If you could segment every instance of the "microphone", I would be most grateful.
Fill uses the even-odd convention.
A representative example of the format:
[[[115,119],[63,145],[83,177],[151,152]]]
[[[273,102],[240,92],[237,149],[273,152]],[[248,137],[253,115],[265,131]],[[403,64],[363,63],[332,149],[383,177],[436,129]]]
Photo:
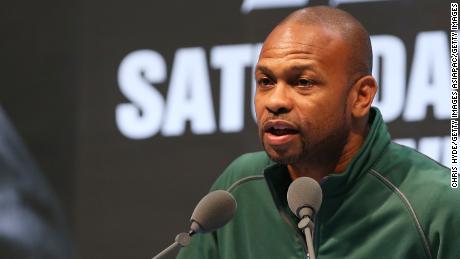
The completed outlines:
[[[304,232],[308,250],[309,258],[316,259],[312,238],[312,233],[314,228],[313,217],[319,211],[322,201],[322,190],[319,184],[314,179],[307,177],[299,177],[291,183],[288,189],[287,196],[288,205],[293,214],[295,214],[300,220],[297,227]]]
[[[191,223],[190,230],[188,233],[181,233],[176,236],[175,242],[155,256],[151,259],[159,259],[173,251],[177,246],[183,247],[188,245],[192,236],[197,233],[207,233],[218,229],[230,221],[236,212],[237,204],[233,196],[228,191],[218,190],[209,193],[201,199],[195,208],[190,219]]]
[[[207,195],[198,203],[193,212],[190,221],[191,221],[191,225],[190,229],[196,233],[204,233],[211,232],[218,229],[223,226],[232,219],[237,207],[237,203],[231,194],[227,191],[222,190],[218,190],[212,192]]]

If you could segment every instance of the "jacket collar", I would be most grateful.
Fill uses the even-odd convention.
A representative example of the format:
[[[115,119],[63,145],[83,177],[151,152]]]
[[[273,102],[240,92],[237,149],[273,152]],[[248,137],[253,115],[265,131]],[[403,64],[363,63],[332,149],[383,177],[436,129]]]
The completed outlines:
[[[391,140],[390,134],[389,134],[380,112],[377,108],[372,107],[370,114],[370,124],[371,126],[367,137],[360,149],[348,165],[345,171],[341,173],[334,173],[330,174],[322,180],[321,185],[323,193],[326,197],[339,195],[348,190],[356,183],[361,176],[365,174],[380,157],[385,148],[390,144]]]

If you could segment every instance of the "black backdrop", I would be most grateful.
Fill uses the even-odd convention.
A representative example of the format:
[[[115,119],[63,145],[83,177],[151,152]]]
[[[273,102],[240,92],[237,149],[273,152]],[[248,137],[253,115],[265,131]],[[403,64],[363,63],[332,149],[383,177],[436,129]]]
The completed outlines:
[[[241,153],[260,150],[255,124],[251,114],[251,65],[235,65],[229,75],[242,77],[231,91],[242,90],[243,102],[235,102],[224,89],[222,66],[216,65],[219,47],[239,45],[243,63],[253,62],[257,52],[257,45],[282,18],[298,7],[330,3],[326,1],[279,1],[292,7],[269,5],[277,1],[246,0],[245,6],[253,6],[252,10],[242,9],[243,1],[142,1],[67,1],[45,0],[27,3],[4,2],[1,11],[0,69],[1,73],[0,102],[25,140],[61,201],[73,230],[79,258],[148,258],[170,243],[178,232],[186,230],[193,207],[228,163]],[[448,161],[447,142],[449,113],[441,99],[449,96],[448,41],[450,6],[448,1],[404,1],[337,1],[338,7],[348,11],[360,20],[373,36],[389,36],[372,39],[382,46],[377,53],[391,48],[391,53],[376,57],[381,93],[382,113],[386,114],[393,137],[403,143],[416,147],[443,163]],[[132,126],[151,128],[134,138],[120,128],[129,124],[129,120],[118,118],[120,109],[124,104],[134,109]],[[159,53],[156,64],[148,54],[133,58],[133,69],[121,72],[120,64],[132,53]],[[142,85],[131,97],[121,88],[133,89],[137,81]],[[176,132],[164,126],[169,123],[175,126]],[[128,79],[125,84],[119,80],[124,74]],[[232,120],[231,114],[244,114]],[[399,91],[391,92],[399,82]],[[226,127],[222,120],[234,126]],[[190,105],[182,105],[181,99]],[[149,103],[155,106],[146,109]]]

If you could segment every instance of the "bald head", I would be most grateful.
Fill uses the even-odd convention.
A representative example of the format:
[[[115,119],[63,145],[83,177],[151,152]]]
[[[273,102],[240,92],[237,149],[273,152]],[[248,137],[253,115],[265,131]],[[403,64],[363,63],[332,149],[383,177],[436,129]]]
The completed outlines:
[[[346,44],[349,50],[347,54],[350,56],[347,57],[350,75],[355,77],[358,76],[370,75],[372,72],[372,50],[369,35],[367,31],[359,21],[346,12],[335,8],[324,6],[303,8],[292,13],[281,22],[274,30],[282,29],[293,24],[305,26],[319,26],[331,31],[337,32]]]

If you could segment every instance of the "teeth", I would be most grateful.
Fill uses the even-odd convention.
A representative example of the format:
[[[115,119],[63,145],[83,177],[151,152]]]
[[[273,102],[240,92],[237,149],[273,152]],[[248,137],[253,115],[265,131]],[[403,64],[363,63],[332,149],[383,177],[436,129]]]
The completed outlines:
[[[284,126],[274,126],[273,128],[277,130],[281,130],[288,129],[288,127]]]

